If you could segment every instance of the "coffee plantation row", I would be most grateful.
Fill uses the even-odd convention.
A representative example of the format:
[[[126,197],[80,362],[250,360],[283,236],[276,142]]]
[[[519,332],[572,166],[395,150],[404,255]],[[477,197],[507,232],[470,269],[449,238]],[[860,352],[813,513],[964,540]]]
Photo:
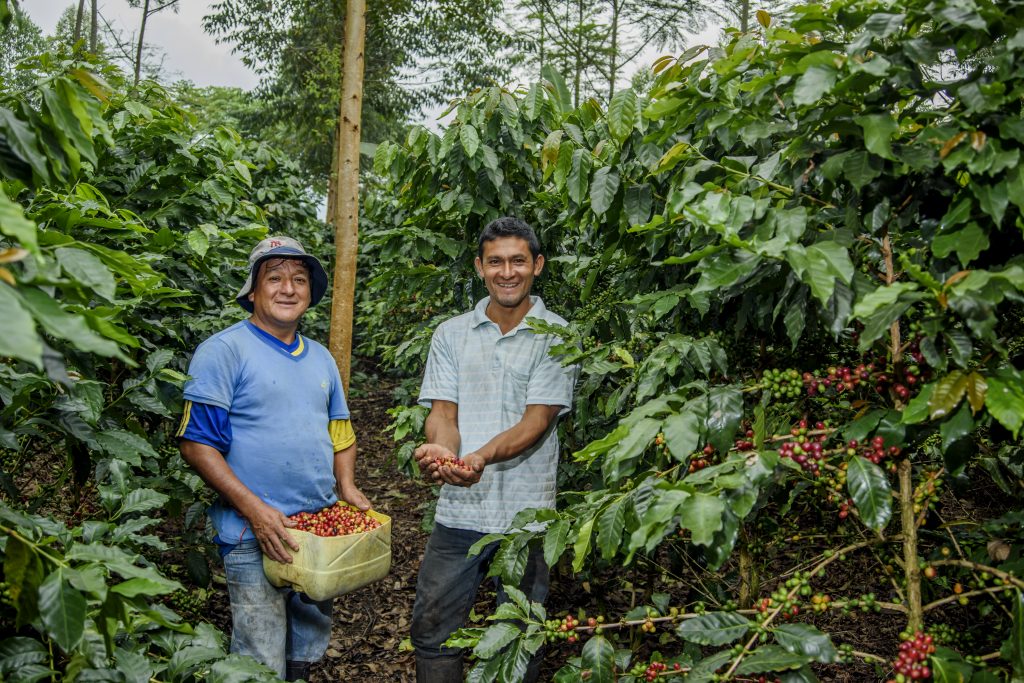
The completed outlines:
[[[357,331],[360,349],[409,379],[399,396],[413,396],[433,327],[484,295],[471,270],[476,234],[494,216],[518,214],[537,227],[550,264],[537,285],[548,306],[571,321],[561,335],[563,360],[583,366],[575,408],[564,420],[559,509],[521,515],[516,533],[505,535],[491,570],[510,583],[519,577],[529,545],[540,544],[561,581],[590,585],[628,575],[635,605],[581,603],[569,613],[551,614],[513,589],[491,620],[452,638],[474,652],[473,681],[519,681],[530,655],[546,643],[561,680],[812,681],[846,668],[861,680],[1024,681],[1020,428],[1024,422],[1021,333],[1024,115],[1024,0],[837,0],[797,7],[785,18],[760,13],[756,30],[656,62],[654,86],[574,107],[558,73],[517,91],[488,86],[454,104],[454,119],[441,136],[414,126],[405,140],[379,143],[364,195]],[[3,93],[0,103],[0,319],[0,415],[3,599],[0,676],[6,680],[273,680],[258,664],[226,653],[223,635],[182,610],[209,581],[211,554],[200,520],[208,494],[177,456],[172,438],[188,354],[202,338],[238,317],[230,302],[249,244],[269,231],[288,231],[317,253],[328,252],[328,230],[316,220],[302,181],[284,154],[220,126],[207,127],[175,95],[151,83],[133,91],[110,66],[49,53],[30,66],[41,76],[30,92]],[[413,405],[392,409],[399,466],[408,473],[425,413]],[[851,623],[886,614],[894,635],[868,651],[843,641]],[[166,519],[181,522],[177,567],[161,563],[169,544],[153,530]],[[305,332],[324,338],[323,305]],[[869,590],[831,579],[864,573]]]

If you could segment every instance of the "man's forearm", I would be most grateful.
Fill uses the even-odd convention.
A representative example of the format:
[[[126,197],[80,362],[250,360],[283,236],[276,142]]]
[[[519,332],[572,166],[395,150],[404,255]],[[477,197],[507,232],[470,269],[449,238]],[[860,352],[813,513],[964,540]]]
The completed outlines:
[[[456,420],[452,417],[446,416],[431,410],[426,419],[424,428],[427,442],[443,446],[456,456],[458,456],[461,443],[461,437],[459,433]]]
[[[494,437],[477,451],[482,456],[488,465],[509,460],[520,455],[534,445],[548,430],[557,417],[562,406],[528,405],[523,416],[517,424]]]
[[[355,480],[356,444],[352,443],[351,445],[334,453],[334,473],[337,484],[339,488],[343,487],[354,486]]]

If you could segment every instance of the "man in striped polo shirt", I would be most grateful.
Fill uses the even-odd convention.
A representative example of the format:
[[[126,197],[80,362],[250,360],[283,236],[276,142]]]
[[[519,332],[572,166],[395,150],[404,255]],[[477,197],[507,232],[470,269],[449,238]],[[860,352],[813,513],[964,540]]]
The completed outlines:
[[[416,653],[417,679],[420,683],[462,682],[462,651],[442,646],[449,635],[464,624],[498,546],[495,542],[473,557],[466,557],[470,547],[486,534],[507,532],[516,513],[527,508],[554,508],[558,458],[557,419],[570,407],[577,369],[563,366],[548,354],[559,339],[530,331],[525,319],[532,316],[552,323],[567,324],[561,317],[547,310],[539,297],[529,295],[533,281],[543,270],[545,260],[532,227],[517,218],[506,217],[491,222],[480,235],[475,266],[489,293],[472,311],[440,324],[433,336],[418,402],[430,408],[425,427],[427,441],[414,454],[424,474],[442,485],[434,526],[419,571],[411,634]],[[548,571],[541,548],[532,550],[520,588],[533,601],[543,602],[548,592]],[[537,680],[540,658],[535,657],[524,680]],[[465,467],[448,464],[460,457]]]

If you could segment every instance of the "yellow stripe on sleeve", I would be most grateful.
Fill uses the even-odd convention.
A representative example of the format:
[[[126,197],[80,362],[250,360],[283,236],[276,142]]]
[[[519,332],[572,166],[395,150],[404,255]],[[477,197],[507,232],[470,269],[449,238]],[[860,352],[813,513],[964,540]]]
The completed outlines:
[[[189,423],[192,405],[192,401],[186,400],[185,403],[183,417],[175,437],[182,437],[184,434]]]
[[[350,420],[331,420],[329,423],[329,431],[335,453],[351,446],[355,443],[356,439]]]

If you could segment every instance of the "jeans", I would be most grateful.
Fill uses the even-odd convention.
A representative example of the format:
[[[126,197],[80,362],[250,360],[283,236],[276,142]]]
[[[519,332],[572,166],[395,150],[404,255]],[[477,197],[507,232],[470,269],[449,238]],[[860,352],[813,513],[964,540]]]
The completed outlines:
[[[461,657],[462,651],[441,645],[453,632],[464,625],[473,605],[478,588],[486,576],[490,563],[498,549],[498,542],[488,545],[476,556],[468,559],[467,554],[470,547],[486,534],[477,532],[450,528],[436,523],[434,530],[428,542],[418,575],[411,629],[411,640],[418,657],[429,659],[443,657]],[[547,598],[549,586],[549,569],[544,561],[542,549],[533,547],[530,552],[523,578],[519,587],[531,601],[542,602]],[[498,579],[498,604],[509,600]]]
[[[332,621],[332,601],[314,602],[288,588],[277,588],[271,585],[263,571],[263,556],[257,540],[253,539],[241,542],[223,558],[232,615],[231,653],[251,656],[284,677],[286,670],[286,661],[315,662],[322,658],[329,644]]]

